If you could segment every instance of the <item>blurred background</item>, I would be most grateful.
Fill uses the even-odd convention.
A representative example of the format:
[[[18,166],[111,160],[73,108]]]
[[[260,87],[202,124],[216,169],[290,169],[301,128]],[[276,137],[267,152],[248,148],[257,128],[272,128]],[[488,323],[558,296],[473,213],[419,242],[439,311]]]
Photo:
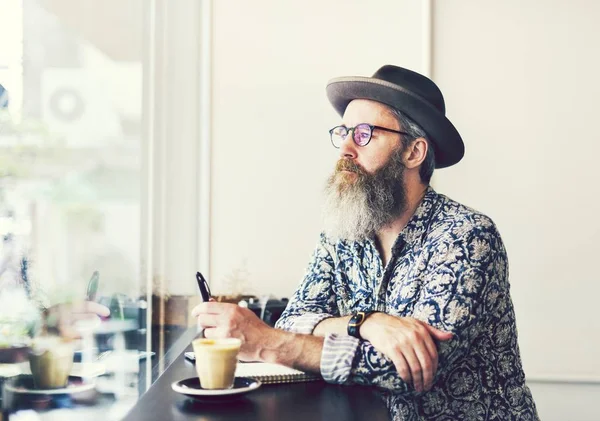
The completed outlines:
[[[181,336],[192,323],[188,312],[198,301],[194,272],[203,271],[214,293],[235,301],[251,295],[259,300],[289,298],[300,280],[320,231],[321,189],[338,156],[326,132],[340,121],[325,97],[326,80],[340,75],[370,75],[383,64],[397,64],[430,76],[445,94],[447,113],[465,140],[466,154],[460,165],[434,173],[433,188],[492,217],[500,229],[507,248],[524,367],[542,420],[598,420],[600,413],[592,399],[600,394],[600,328],[595,308],[600,289],[594,263],[598,251],[600,200],[598,196],[600,137],[593,125],[600,89],[600,31],[596,24],[600,3],[593,0],[509,0],[500,2],[421,0],[310,0],[299,2],[216,0],[0,0],[0,300],[18,288],[31,298],[48,304],[64,297],[83,297],[94,270],[101,274],[97,299],[111,307],[114,318],[132,321],[126,347],[156,354],[142,363],[157,374],[169,363],[169,354],[181,351]],[[0,312],[6,338],[14,314],[6,304]],[[152,374],[140,381],[139,394],[152,383]]]

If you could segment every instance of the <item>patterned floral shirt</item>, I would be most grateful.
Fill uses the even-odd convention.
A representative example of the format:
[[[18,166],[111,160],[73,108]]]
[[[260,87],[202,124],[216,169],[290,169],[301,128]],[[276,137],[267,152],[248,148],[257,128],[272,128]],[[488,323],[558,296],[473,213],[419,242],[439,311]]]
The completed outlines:
[[[361,310],[382,312],[401,317],[413,317],[440,329],[454,333],[454,339],[438,344],[439,366],[431,391],[419,393],[401,379],[392,362],[369,343],[349,336],[331,334],[326,337],[321,360],[321,373],[327,382],[378,386],[394,420],[538,420],[536,408],[529,389],[526,385],[519,352],[514,311],[509,292],[507,257],[500,235],[491,219],[440,194],[429,188],[415,213],[395,242],[389,263],[384,267],[374,241],[349,242],[345,241],[331,242],[323,233],[307,272],[276,327],[299,333],[311,334],[315,326],[323,319],[348,315]]]

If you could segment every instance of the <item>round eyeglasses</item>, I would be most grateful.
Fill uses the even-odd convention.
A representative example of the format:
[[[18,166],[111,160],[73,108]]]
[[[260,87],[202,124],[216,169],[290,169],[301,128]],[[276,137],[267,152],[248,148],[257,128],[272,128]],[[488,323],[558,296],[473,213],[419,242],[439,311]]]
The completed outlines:
[[[329,130],[331,141],[335,148],[340,148],[343,141],[345,141],[349,133],[352,132],[352,139],[357,146],[364,147],[370,142],[372,135],[374,129],[405,135],[408,135],[408,133],[366,123],[362,123],[352,127],[347,127],[343,125],[337,126]]]

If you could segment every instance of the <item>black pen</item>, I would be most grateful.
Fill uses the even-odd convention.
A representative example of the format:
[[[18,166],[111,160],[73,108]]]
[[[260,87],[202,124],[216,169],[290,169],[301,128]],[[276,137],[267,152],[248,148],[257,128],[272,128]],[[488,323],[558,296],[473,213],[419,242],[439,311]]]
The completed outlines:
[[[203,302],[207,302],[210,300],[211,296],[210,287],[209,289],[208,283],[201,273],[197,271],[196,278],[200,292]]]
[[[197,282],[203,302],[208,302],[211,298],[211,294],[210,289],[206,280],[199,271],[196,274],[196,278]],[[204,329],[197,325],[197,334],[196,338],[204,338]]]

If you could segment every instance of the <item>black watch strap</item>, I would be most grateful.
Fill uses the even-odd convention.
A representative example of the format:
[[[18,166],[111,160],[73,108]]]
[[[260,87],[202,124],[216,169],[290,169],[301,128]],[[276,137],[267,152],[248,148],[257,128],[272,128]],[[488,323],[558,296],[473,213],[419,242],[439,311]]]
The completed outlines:
[[[348,335],[355,337],[362,340],[360,333],[360,327],[364,322],[368,316],[374,312],[359,311],[359,312],[354,313],[348,323],[347,330]]]

